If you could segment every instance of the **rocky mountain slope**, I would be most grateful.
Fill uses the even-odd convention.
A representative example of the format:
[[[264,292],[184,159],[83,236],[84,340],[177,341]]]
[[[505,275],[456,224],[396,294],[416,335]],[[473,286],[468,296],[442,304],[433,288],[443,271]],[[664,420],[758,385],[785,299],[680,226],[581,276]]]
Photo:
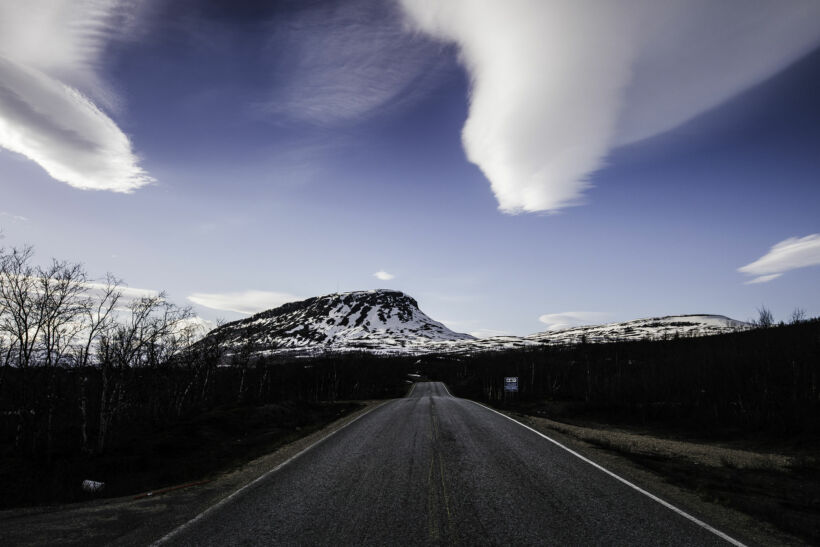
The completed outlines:
[[[399,291],[381,289],[333,294],[290,303],[223,326],[211,332],[208,337],[216,337],[230,353],[245,349],[254,353],[302,353],[309,354],[328,351],[366,351],[382,353],[404,353],[415,354],[486,351],[556,344],[599,343],[628,340],[673,338],[680,336],[702,336],[726,333],[748,328],[748,324],[718,315],[693,315],[671,316],[543,332],[524,337],[504,336],[478,339],[468,334],[454,332],[422,312],[413,298]]]

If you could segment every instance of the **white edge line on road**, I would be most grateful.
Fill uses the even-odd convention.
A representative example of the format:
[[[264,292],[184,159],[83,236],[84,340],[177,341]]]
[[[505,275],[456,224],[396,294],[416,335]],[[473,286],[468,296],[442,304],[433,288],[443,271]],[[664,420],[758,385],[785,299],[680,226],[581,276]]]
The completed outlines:
[[[656,496],[605,468],[559,442],[536,430],[498,411],[480,403],[467,399],[471,402],[499,415],[529,430],[601,471],[653,500],[710,532],[738,547],[747,547],[743,543],[739,541],[688,513]]]
[[[338,429],[319,439],[310,445],[289,458],[233,492],[213,505],[212,505],[191,519],[177,527],[167,534],[151,544],[153,546],[162,545],[199,521],[209,514],[224,506],[240,494],[249,488],[265,479],[323,442],[383,405],[385,403],[381,403],[372,407]]]

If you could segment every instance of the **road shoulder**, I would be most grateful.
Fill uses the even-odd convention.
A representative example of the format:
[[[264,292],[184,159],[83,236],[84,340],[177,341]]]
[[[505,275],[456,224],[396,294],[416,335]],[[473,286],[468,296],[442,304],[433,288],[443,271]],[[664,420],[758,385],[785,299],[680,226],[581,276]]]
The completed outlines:
[[[502,412],[507,416],[551,438],[592,461],[688,513],[748,545],[806,545],[806,543],[777,529],[772,525],[721,504],[711,502],[694,491],[671,484],[663,476],[640,465],[621,453],[596,443],[588,442],[585,438],[589,433],[550,420],[511,412]]]

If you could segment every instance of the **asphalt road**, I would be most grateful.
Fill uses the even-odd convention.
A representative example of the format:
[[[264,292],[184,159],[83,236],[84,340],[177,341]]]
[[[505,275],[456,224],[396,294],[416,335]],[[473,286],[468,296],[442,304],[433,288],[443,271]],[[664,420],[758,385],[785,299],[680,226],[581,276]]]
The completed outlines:
[[[390,402],[367,414],[259,482],[164,539],[170,545],[670,545],[728,545],[724,539],[524,427],[473,402],[451,397],[442,383],[418,383],[408,398]]]

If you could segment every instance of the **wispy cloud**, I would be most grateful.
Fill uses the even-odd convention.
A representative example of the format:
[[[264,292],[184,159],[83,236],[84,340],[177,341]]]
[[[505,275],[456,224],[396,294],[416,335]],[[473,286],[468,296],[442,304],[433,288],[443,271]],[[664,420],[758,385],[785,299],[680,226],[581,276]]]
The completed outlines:
[[[765,283],[777,278],[787,271],[810,266],[820,265],[820,234],[812,234],[801,238],[793,237],[782,241],[772,246],[768,253],[750,264],[737,268],[740,273],[756,276],[745,284]]]
[[[152,298],[158,296],[161,292],[151,289],[135,288],[122,285],[117,288],[117,289],[125,303],[142,298]],[[101,297],[104,293],[108,286],[104,283],[98,282],[88,282],[84,284],[89,290],[92,297]]]
[[[770,76],[810,50],[820,41],[820,4],[814,0],[748,2],[744,0],[689,0],[600,2],[596,0],[514,0],[502,3],[495,0],[400,0],[411,22],[420,30],[440,40],[456,43],[471,79],[470,112],[461,136],[468,159],[479,166],[490,182],[501,210],[508,213],[556,210],[580,203],[593,173],[604,165],[606,155],[613,147],[646,138],[675,127]]]
[[[78,188],[130,192],[154,180],[140,168],[129,139],[92,99],[113,108],[118,101],[99,75],[102,55],[108,42],[115,36],[124,36],[137,11],[126,2],[91,0],[81,1],[56,0],[24,3],[7,2],[0,4],[0,147],[23,155],[39,164],[53,178]]]
[[[300,298],[291,294],[275,292],[248,290],[248,291],[225,293],[194,293],[186,298],[195,304],[216,310],[229,311],[244,314],[253,314],[283,305],[289,302],[300,300]]]
[[[382,270],[378,271],[373,274],[377,279],[385,281],[394,279],[395,277],[394,275]]]
[[[745,284],[754,284],[765,283],[773,280],[781,276],[783,274],[777,273],[776,274],[772,274],[761,276],[755,278],[745,282]]]
[[[606,320],[610,314],[603,312],[577,311],[570,311],[566,312],[540,315],[539,321],[547,325],[547,330],[553,331],[556,330],[561,330],[573,327],[600,323]]]
[[[260,107],[265,112],[315,124],[325,125],[364,118],[391,105],[404,104],[425,93],[435,82],[435,73],[446,63],[439,53],[440,47],[404,28],[398,8],[392,3],[375,0],[352,0],[347,2],[318,4],[298,11],[271,27],[271,37],[268,49],[278,75],[287,74],[286,78],[278,77],[269,97]]]
[[[7,211],[0,211],[0,217],[9,219],[13,222],[26,222],[29,220],[27,217],[6,212]]]
[[[125,0],[31,0],[24,3],[16,2],[3,2],[0,6],[0,55],[24,66],[47,74],[74,88],[81,90],[109,108],[115,108],[117,99],[100,76],[103,56],[111,42],[129,40],[140,35],[143,30],[144,15],[149,11],[154,1],[132,2]]]
[[[153,289],[149,289],[130,287],[120,281],[117,285],[113,287],[115,293],[119,293],[119,298],[115,310],[118,312],[126,312],[129,305],[142,298],[154,298],[160,296],[161,292]],[[83,288],[82,292],[83,296],[87,296],[94,302],[99,302],[107,296],[108,292],[111,287],[107,283],[95,281],[78,281],[79,285]],[[21,279],[25,279],[34,282],[34,290],[38,292],[41,290],[40,282],[44,279],[40,277],[22,276]]]

